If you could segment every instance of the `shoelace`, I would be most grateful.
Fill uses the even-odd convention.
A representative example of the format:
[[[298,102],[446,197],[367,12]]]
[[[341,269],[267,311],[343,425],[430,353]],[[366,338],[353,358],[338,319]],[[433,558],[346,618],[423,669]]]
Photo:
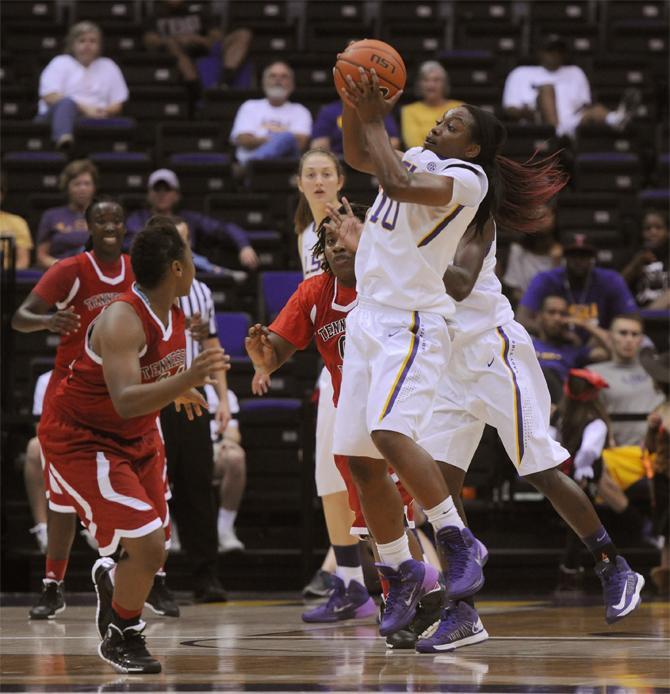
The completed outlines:
[[[151,657],[145,645],[145,639],[144,635],[138,632],[132,630],[128,632],[124,632],[124,640],[125,650],[127,654],[135,656]]]
[[[455,608],[448,607],[444,608],[440,616],[440,625],[435,633],[435,637],[450,633],[453,629],[454,625],[458,622],[457,611]]]
[[[395,576],[391,577],[387,576],[386,578],[389,584],[389,592],[387,596],[384,610],[385,614],[390,613],[393,611],[395,604],[402,591],[402,586],[400,576]]]

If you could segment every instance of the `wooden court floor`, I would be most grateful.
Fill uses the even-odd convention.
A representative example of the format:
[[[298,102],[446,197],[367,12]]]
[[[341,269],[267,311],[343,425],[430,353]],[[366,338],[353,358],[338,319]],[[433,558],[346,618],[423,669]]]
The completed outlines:
[[[406,651],[387,651],[373,620],[354,624],[306,625],[299,618],[304,605],[295,599],[235,600],[224,604],[184,606],[180,619],[155,618],[146,614],[148,646],[163,663],[163,674],[143,677],[118,675],[95,655],[98,641],[94,628],[94,607],[68,607],[57,621],[29,622],[26,607],[0,608],[1,692],[361,692],[564,692],[621,694],[631,692],[670,692],[670,602],[645,602],[635,613],[613,627],[605,625],[602,606],[558,607],[539,601],[484,601],[477,605],[491,638],[486,642],[440,655],[422,655]]]

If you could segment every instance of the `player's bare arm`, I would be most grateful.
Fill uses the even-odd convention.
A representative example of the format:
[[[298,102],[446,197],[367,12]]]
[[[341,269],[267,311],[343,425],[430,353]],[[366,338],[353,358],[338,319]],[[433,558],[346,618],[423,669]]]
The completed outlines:
[[[194,360],[190,368],[180,373],[152,383],[142,384],[139,354],[145,343],[145,336],[141,321],[133,309],[124,303],[120,302],[110,306],[101,316],[92,332],[91,341],[93,350],[102,357],[104,377],[115,409],[122,418],[136,417],[160,410],[180,397],[188,397],[187,393],[193,388],[209,382],[211,373],[229,368],[229,359],[222,349],[203,350]]]
[[[402,92],[398,92],[388,100],[384,99],[379,89],[378,79],[374,70],[367,71],[360,67],[360,81],[354,82],[349,75],[346,79],[346,98],[352,102],[364,136],[371,169],[367,172],[376,175],[382,188],[389,198],[399,202],[408,202],[432,206],[444,206],[451,202],[453,194],[453,181],[450,177],[424,173],[410,173],[402,163],[398,153],[391,145],[383,120],[386,114],[392,109]]]
[[[494,239],[494,226],[491,220],[488,220],[481,233],[477,233],[475,225],[471,224],[461,239],[456,251],[453,262],[448,268],[443,278],[447,293],[457,301],[462,301],[470,294],[480,273],[484,259]]]
[[[18,331],[27,333],[43,330],[65,335],[75,332],[80,328],[80,317],[71,306],[49,314],[51,306],[38,295],[32,291],[13,315],[12,322],[12,328]]]

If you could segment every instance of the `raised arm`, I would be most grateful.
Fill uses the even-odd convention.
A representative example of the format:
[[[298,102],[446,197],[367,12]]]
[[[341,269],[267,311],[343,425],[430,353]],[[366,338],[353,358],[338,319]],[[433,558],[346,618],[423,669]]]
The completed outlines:
[[[245,339],[245,347],[255,369],[255,374],[252,384],[252,392],[258,396],[267,393],[270,375],[281,367],[296,351],[296,347],[285,339],[270,331],[265,325],[256,324],[250,327],[248,335]]]
[[[123,418],[131,418],[155,412],[170,404],[191,389],[209,382],[210,374],[229,368],[228,358],[222,349],[205,349],[194,359],[190,368],[180,373],[146,385],[141,382],[141,374],[139,353],[145,344],[145,336],[141,321],[130,305],[120,302],[112,305],[103,313],[93,331],[92,339],[93,347],[102,358],[104,375],[110,396],[117,412]]]
[[[374,70],[367,71],[360,67],[360,79],[356,83],[348,75],[346,79],[347,87],[342,97],[353,104],[354,108],[345,106],[344,111],[354,111],[354,116],[358,121],[358,132],[364,143],[355,149],[355,153],[362,157],[358,163],[366,165],[363,170],[376,176],[388,197],[399,202],[406,202],[434,206],[445,206],[453,200],[453,179],[447,176],[424,173],[410,173],[401,161],[401,154],[393,149],[384,125],[384,117],[393,107],[403,92],[399,91],[387,101],[382,97],[377,76]],[[343,130],[347,124],[343,121]]]
[[[495,232],[493,223],[489,218],[481,233],[477,233],[475,226],[471,225],[461,239],[458,245],[453,262],[448,268],[443,278],[447,293],[457,301],[462,301],[470,294],[476,282],[482,267],[484,259],[494,239]]]

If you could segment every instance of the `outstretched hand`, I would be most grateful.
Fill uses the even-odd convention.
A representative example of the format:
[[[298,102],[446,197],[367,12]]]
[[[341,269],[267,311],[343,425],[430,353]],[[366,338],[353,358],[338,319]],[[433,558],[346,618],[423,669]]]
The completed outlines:
[[[203,409],[208,412],[208,405],[206,400],[200,392],[193,387],[174,400],[176,412],[180,412],[183,407],[189,421],[193,421],[196,416],[202,416]]]
[[[259,324],[255,324],[249,328],[248,336],[245,339],[245,347],[255,369],[255,373],[252,382],[252,392],[256,395],[263,395],[267,393],[270,383],[270,374],[274,368],[275,358],[275,350],[269,338],[269,331],[266,326]]]
[[[325,229],[336,235],[340,243],[350,252],[355,253],[358,247],[363,226],[361,222],[354,214],[347,198],[343,197],[342,204],[345,209],[345,214],[340,213],[339,208],[329,203],[326,206],[326,211],[330,221],[324,224]]]
[[[378,121],[382,121],[385,117],[394,107],[402,95],[402,89],[386,100],[380,88],[378,76],[374,68],[369,71],[359,66],[359,80],[355,82],[349,74],[345,78],[345,87],[341,89],[341,96],[344,101],[356,110],[359,120],[364,123]]]

